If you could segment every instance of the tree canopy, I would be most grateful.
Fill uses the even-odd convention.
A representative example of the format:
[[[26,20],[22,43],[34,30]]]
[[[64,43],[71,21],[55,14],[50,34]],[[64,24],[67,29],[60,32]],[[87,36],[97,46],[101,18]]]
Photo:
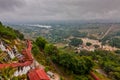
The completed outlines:
[[[47,55],[54,55],[58,54],[58,50],[57,47],[52,44],[47,44],[46,43],[45,48],[44,50]]]
[[[84,74],[82,75],[87,74],[88,74],[92,68],[93,67],[93,63],[91,59],[87,57],[78,57],[77,55],[70,53],[71,54],[67,53],[62,53],[64,54],[59,54],[58,58],[56,58],[57,63],[63,66],[64,68],[69,70],[75,73],[76,74]]]
[[[44,49],[47,42],[44,38],[40,37],[39,36],[36,40],[36,43],[40,49]]]
[[[97,63],[105,72],[108,76],[110,78],[113,80],[120,80],[120,56],[116,55],[111,52],[107,51],[97,50],[94,52],[85,52],[85,51],[81,53],[80,52],[80,56],[91,56],[92,58],[92,60],[97,61]]]
[[[89,42],[86,43],[87,46],[91,46],[93,44]]]
[[[69,44],[76,47],[77,46],[82,45],[83,41],[80,39],[74,38],[70,40],[72,41],[69,43]]]

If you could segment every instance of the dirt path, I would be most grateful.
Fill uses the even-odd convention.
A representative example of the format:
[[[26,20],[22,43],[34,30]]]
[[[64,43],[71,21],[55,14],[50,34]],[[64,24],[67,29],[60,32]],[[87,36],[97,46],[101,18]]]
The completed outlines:
[[[107,76],[107,74],[101,69],[96,69],[97,72],[105,76],[106,78]]]
[[[60,76],[58,74],[54,73],[54,79],[50,79],[53,80],[60,80]]]
[[[61,70],[60,72],[59,68],[57,68],[57,66],[53,63],[51,59],[42,52],[41,53],[44,57],[49,58],[50,62],[50,64],[54,67],[58,74],[55,74],[55,79],[52,80],[60,80],[60,75],[62,75]],[[65,78],[65,80],[66,80],[66,79]]]

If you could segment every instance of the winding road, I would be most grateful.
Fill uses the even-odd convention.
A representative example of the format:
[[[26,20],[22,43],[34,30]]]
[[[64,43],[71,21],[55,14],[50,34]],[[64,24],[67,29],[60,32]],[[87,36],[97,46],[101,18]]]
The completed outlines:
[[[109,28],[105,33],[100,39],[103,39],[107,34],[108,36],[108,33],[112,30],[113,26],[112,24],[110,28],[109,26]]]

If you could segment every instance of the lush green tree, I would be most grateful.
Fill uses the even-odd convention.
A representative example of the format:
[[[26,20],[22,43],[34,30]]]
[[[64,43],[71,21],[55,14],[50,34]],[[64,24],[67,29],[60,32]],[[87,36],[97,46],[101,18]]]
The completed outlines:
[[[46,43],[45,48],[44,50],[47,55],[57,55],[58,54],[58,50],[57,47],[52,44],[47,44]]]
[[[42,37],[38,37],[36,40],[37,47],[38,45],[40,49],[44,49],[46,44],[47,44],[47,41]]]
[[[64,68],[69,70],[75,73],[76,74],[84,74],[82,75],[87,74],[88,74],[92,68],[93,67],[93,63],[91,59],[87,57],[78,57],[77,55],[70,53],[71,54],[67,53],[62,53],[61,55],[60,53],[58,57],[57,60],[58,58],[57,63],[63,66]]]
[[[80,39],[74,38],[70,40],[72,41],[69,43],[69,44],[73,46],[77,46],[82,45],[83,41]]]
[[[32,50],[32,54],[33,52],[34,56],[38,56],[36,55],[40,54],[40,51],[38,46],[34,43],[33,42]]]
[[[93,44],[89,42],[86,43],[87,46],[91,46]]]
[[[84,74],[82,75],[87,74],[88,74],[92,68],[93,67],[93,63],[91,59],[87,57],[82,57],[78,58],[78,59],[74,67],[76,68],[75,71],[75,73],[80,74]],[[76,65],[77,65],[77,66],[76,67]]]
[[[77,37],[82,37],[80,38],[87,37],[87,33],[85,32],[73,31],[72,34],[72,36]]]

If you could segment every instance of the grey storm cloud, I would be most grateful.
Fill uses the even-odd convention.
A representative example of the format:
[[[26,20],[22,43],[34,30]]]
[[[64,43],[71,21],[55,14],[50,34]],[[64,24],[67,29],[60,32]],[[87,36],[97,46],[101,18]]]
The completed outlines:
[[[120,20],[120,0],[0,0],[0,19],[3,21],[19,21],[34,21],[51,20],[85,20],[102,19],[107,19],[116,20]]]
[[[8,11],[12,11],[16,9],[14,8],[21,7],[24,3],[21,1],[23,0],[0,0],[0,11],[1,13],[5,11],[7,12]]]

